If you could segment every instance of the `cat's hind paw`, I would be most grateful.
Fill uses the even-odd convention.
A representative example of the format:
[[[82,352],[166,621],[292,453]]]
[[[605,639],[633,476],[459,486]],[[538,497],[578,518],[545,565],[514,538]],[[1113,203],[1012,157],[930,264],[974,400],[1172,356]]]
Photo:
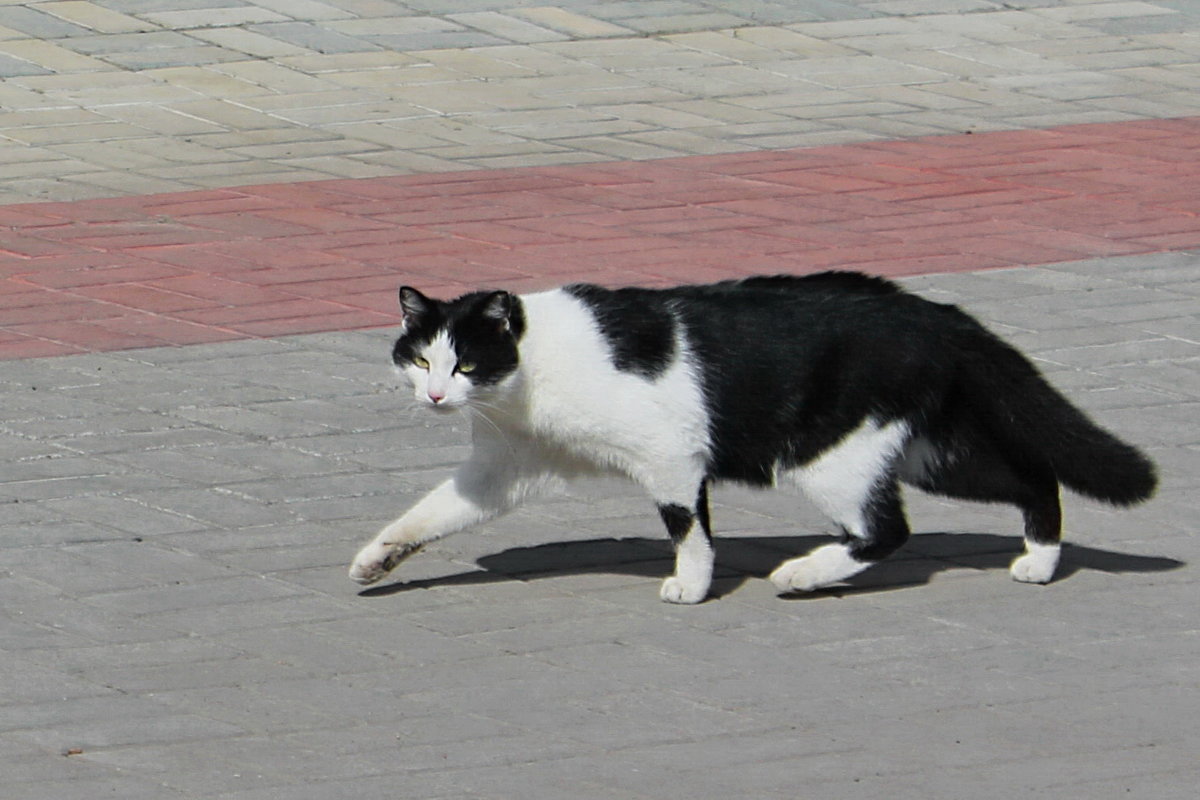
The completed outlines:
[[[421,549],[421,545],[397,546],[372,543],[362,549],[352,563],[349,573],[350,579],[364,586],[377,582],[390,572],[402,561]]]
[[[1051,581],[1058,565],[1060,550],[1059,545],[1049,545],[1027,544],[1027,552],[1015,560],[1010,568],[1010,572],[1014,580],[1025,583],[1045,584]]]
[[[697,583],[690,583],[676,576],[671,576],[664,580],[660,592],[660,596],[663,601],[676,604],[697,604],[704,600],[708,593],[708,586]]]
[[[780,593],[803,592],[810,592],[841,581],[860,572],[870,565],[853,557],[847,547],[842,544],[830,544],[816,549],[809,555],[784,562],[770,574],[769,579]]]

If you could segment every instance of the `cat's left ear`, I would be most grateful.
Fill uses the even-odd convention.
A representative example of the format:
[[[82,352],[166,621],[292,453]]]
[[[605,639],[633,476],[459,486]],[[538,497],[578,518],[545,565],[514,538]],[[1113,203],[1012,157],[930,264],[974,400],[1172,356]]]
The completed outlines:
[[[499,324],[500,331],[506,331],[511,327],[509,322],[513,306],[513,296],[507,291],[496,291],[487,297],[482,306],[482,316]]]

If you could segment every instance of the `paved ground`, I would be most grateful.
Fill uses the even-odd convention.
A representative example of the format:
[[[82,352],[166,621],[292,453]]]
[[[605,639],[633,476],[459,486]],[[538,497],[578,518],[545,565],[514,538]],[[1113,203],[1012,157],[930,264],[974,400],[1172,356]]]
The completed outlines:
[[[0,766],[6,798],[657,798],[668,792],[698,797],[989,798],[1024,796],[1191,798],[1197,781],[1197,503],[1200,192],[1196,179],[1200,14],[1190,1],[583,2],[520,8],[483,2],[110,0],[0,4],[0,358],[0,595]],[[794,497],[726,488],[717,492],[719,599],[686,609],[657,602],[670,553],[649,503],[619,485],[591,484],[430,548],[382,587],[362,591],[344,577],[356,546],[465,455],[463,423],[420,416],[395,389],[385,356],[394,287],[403,279],[445,292],[484,283],[522,289],[580,277],[645,282],[843,265],[896,276],[929,297],[964,304],[1030,353],[1085,408],[1159,461],[1164,487],[1152,504],[1120,513],[1070,498],[1062,578],[1046,588],[1013,584],[1005,568],[1020,546],[1014,512],[909,497],[916,535],[902,556],[834,591],[780,600],[761,577],[781,559],[819,543],[828,524]]]
[[[1192,0],[729,0],[713,2],[682,0],[578,0],[528,8],[489,0],[113,0],[24,3],[0,2],[0,101],[7,113],[0,120],[0,194],[9,200],[70,199],[337,177],[653,158],[935,135],[1196,115],[1200,106],[1200,10]]]

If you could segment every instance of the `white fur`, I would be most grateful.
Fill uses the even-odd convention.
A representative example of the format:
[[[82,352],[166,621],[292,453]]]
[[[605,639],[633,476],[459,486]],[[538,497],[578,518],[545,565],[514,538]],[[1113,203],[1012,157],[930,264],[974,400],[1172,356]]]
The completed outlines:
[[[845,528],[852,536],[861,537],[865,534],[865,521],[862,516],[863,505],[906,443],[909,433],[907,424],[897,420],[881,426],[874,418],[868,417],[857,428],[812,462],[788,474],[822,511]]]
[[[862,508],[904,448],[909,436],[908,426],[900,420],[881,425],[876,419],[869,417],[837,444],[813,461],[789,474],[816,505],[853,536],[861,538],[867,534]],[[846,579],[866,569],[871,563],[854,558],[848,546],[840,543],[822,546],[806,556],[785,561],[768,577],[780,592],[811,591]]]
[[[644,486],[656,503],[694,508],[703,479],[709,446],[706,408],[696,372],[680,334],[675,361],[655,380],[617,369],[611,364],[608,347],[590,311],[581,301],[560,290],[521,297],[526,321],[519,367],[513,375],[482,393],[486,398],[472,407],[469,380],[453,373],[454,344],[445,335],[437,338],[421,353],[430,363],[429,371],[413,367],[405,370],[421,403],[443,407],[470,407],[474,418],[472,455],[453,477],[384,529],[355,557],[350,576],[363,584],[378,580],[405,555],[427,542],[492,517],[558,480],[589,473],[616,472]],[[708,593],[713,563],[712,549],[696,522],[678,548],[676,573],[663,585],[662,596],[671,602],[698,603]],[[435,404],[431,397],[444,391],[446,396]]]
[[[677,343],[677,357],[665,373],[652,381],[635,373],[619,371],[611,364],[607,345],[586,305],[565,292],[554,291],[523,297],[528,330],[522,342],[518,397],[526,412],[526,423],[536,434],[597,465],[629,476],[647,488],[656,501],[692,507],[703,474],[709,446],[706,410],[696,374],[681,339]]]
[[[1026,540],[1026,553],[1014,561],[1010,570],[1012,577],[1019,582],[1043,584],[1050,582],[1058,565],[1061,551],[1061,546],[1057,544],[1041,544]]]
[[[702,601],[707,595],[710,588],[715,556],[712,545],[696,521],[686,537],[677,546],[675,574],[664,580],[660,592],[661,599],[670,603],[693,604]]]
[[[855,559],[845,544],[837,543],[819,547],[806,556],[786,561],[770,574],[769,579],[780,592],[802,591],[807,592],[842,581],[866,569],[871,563]]]

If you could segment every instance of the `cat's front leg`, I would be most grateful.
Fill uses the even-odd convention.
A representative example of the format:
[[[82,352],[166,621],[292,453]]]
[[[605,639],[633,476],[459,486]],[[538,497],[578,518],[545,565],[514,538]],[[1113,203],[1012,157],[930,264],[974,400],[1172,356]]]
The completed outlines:
[[[405,536],[401,518],[385,527],[378,536],[360,550],[353,561],[349,573],[349,577],[360,584],[367,585],[377,582],[409,556],[420,550],[424,543],[420,541],[407,541]]]
[[[349,573],[351,579],[363,585],[378,581],[405,559],[416,552],[426,543],[487,520],[509,509],[533,488],[530,482],[520,480],[511,464],[469,462],[461,467],[455,476],[434,489],[402,516],[385,527],[374,539],[361,549],[353,561]]]
[[[712,546],[706,485],[702,483],[695,509],[675,503],[659,503],[659,511],[674,545],[676,554],[675,570],[673,575],[664,580],[660,592],[661,599],[667,602],[682,604],[695,604],[704,600],[708,595],[711,585],[715,554]]]
[[[676,549],[676,566],[674,574],[664,580],[660,590],[660,596],[663,601],[678,604],[695,604],[701,602],[707,598],[711,585],[714,560],[714,553],[710,542],[702,535],[689,535]]]

